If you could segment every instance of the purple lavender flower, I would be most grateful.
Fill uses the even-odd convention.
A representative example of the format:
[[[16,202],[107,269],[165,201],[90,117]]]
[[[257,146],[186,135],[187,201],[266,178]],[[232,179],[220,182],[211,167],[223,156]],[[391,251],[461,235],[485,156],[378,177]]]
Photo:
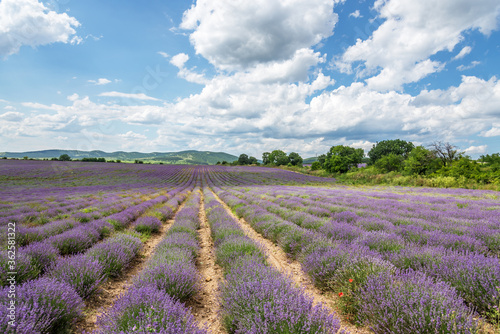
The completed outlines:
[[[141,217],[136,220],[133,224],[134,229],[138,232],[140,233],[144,233],[148,234],[155,233],[159,232],[162,226],[162,222],[158,218],[150,216],[145,216],[147,217]]]
[[[109,277],[113,277],[117,276],[129,265],[132,260],[138,253],[142,247],[142,243],[138,238],[123,234],[121,234],[96,245],[86,252],[86,256],[99,262],[104,267],[103,272]]]
[[[104,268],[100,263],[84,255],[76,255],[71,257],[61,258],[49,269],[48,276],[60,281],[68,283],[83,299],[87,298],[97,290],[99,284],[105,279]]]
[[[359,313],[360,319],[370,326],[375,333],[468,333],[476,333],[478,329],[477,323],[474,319],[475,314],[465,306],[462,299],[457,295],[456,290],[445,283],[440,281],[435,281],[421,272],[410,270],[392,276],[384,275],[372,276],[358,294],[360,308]]]
[[[152,286],[145,286],[143,287],[133,287],[124,295],[119,298],[109,312],[98,318],[97,322],[100,329],[97,333],[102,334],[143,333],[147,333],[152,332],[160,334],[204,334],[208,333],[206,329],[200,328],[197,324],[189,309],[163,291],[158,290]]]
[[[41,274],[45,273],[48,268],[55,263],[58,256],[58,251],[51,243],[45,242],[37,242],[29,244],[28,246],[19,249],[19,253],[23,253],[30,257],[31,257],[31,265],[34,267],[39,268]]]
[[[20,252],[16,253],[11,253],[6,250],[0,250],[0,287],[10,284],[7,278],[10,277],[9,272],[16,272],[15,279],[17,283],[21,283],[35,278],[40,274],[40,268],[32,265],[32,258],[28,255]],[[11,266],[11,261],[15,261],[15,266],[13,269]]]
[[[179,300],[184,301],[193,295],[197,290],[200,277],[194,264],[189,262],[186,263],[180,262],[174,263],[164,263],[155,265],[145,269],[140,275],[134,285],[138,286],[138,287],[150,285],[160,290],[165,292],[172,297]]]
[[[10,288],[6,287],[0,290],[0,316],[3,320],[0,324],[0,332],[5,333],[29,334],[42,333],[61,333],[68,329],[81,317],[84,304],[82,300],[70,285],[64,282],[60,282],[47,278],[43,278],[27,282],[17,287],[16,292],[16,317],[17,325],[15,331],[10,326],[6,320],[9,313],[10,297],[9,299]]]
[[[261,261],[249,259],[230,271],[221,287],[221,299],[223,307],[222,315],[224,324],[229,332],[242,333],[336,333],[340,326],[339,321],[324,308],[320,305],[313,306],[312,298],[307,296],[289,280],[273,269],[265,265]]]
[[[89,248],[98,241],[99,237],[99,233],[96,229],[88,225],[84,225],[77,228],[70,230],[58,235],[53,236],[48,239],[48,242],[52,243],[56,248],[58,248],[61,255],[75,254],[83,251]]]

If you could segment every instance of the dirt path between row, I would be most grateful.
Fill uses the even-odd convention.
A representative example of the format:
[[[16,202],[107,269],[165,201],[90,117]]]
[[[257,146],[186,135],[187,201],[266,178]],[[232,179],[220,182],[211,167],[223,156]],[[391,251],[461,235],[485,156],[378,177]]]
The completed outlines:
[[[228,205],[224,202],[212,191],[215,197],[223,206],[232,217],[239,222],[241,227],[247,236],[263,246],[268,262],[284,274],[289,276],[297,285],[304,288],[305,292],[313,298],[315,304],[321,303],[323,306],[328,308],[331,313],[336,313],[341,322],[341,328],[345,329],[351,334],[366,334],[371,333],[368,328],[361,328],[354,326],[346,321],[344,317],[337,311],[336,302],[339,297],[329,292],[324,292],[315,287],[311,279],[302,269],[301,264],[297,261],[290,259],[282,249],[271,241],[267,239],[257,232],[242,218],[238,218],[232,211]]]
[[[201,191],[201,203],[199,217],[201,224],[200,228],[198,232],[200,247],[200,251],[196,264],[202,278],[201,287],[201,291],[190,301],[186,304],[191,308],[196,320],[201,324],[206,324],[212,334],[225,334],[226,332],[221,323],[218,314],[220,307],[218,298],[219,290],[219,283],[223,278],[223,272],[221,267],[215,264],[215,259],[214,246],[209,225],[205,213],[203,193]]]
[[[145,267],[146,263],[152,255],[157,246],[164,237],[166,233],[175,220],[175,214],[174,217],[163,223],[159,233],[154,234],[144,243],[143,248],[140,254],[136,256],[126,271],[116,278],[111,278],[101,286],[100,292],[96,294],[86,301],[86,306],[84,309],[84,319],[76,324],[75,333],[89,333],[97,329],[96,323],[98,316],[104,313],[112,307],[117,299],[129,289],[133,282],[133,280]],[[185,204],[187,200],[181,203],[175,212],[179,212]]]

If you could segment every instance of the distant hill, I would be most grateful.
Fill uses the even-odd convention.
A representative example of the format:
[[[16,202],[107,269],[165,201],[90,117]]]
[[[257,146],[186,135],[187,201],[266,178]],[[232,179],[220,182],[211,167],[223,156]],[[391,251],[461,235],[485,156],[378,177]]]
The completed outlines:
[[[309,157],[311,158],[307,158],[303,160],[303,164],[311,164],[316,161],[317,161],[317,157]]]
[[[39,159],[48,159],[60,156],[67,153],[72,159],[93,158],[104,158],[107,160],[114,160],[129,161],[140,160],[154,162],[162,162],[168,164],[188,164],[211,165],[224,161],[231,162],[238,159],[236,156],[222,152],[198,151],[192,150],[177,152],[156,152],[148,153],[119,151],[109,153],[97,150],[91,151],[69,150],[61,150],[54,149],[50,150],[23,152],[0,152],[0,157],[17,158],[21,158],[25,157]]]

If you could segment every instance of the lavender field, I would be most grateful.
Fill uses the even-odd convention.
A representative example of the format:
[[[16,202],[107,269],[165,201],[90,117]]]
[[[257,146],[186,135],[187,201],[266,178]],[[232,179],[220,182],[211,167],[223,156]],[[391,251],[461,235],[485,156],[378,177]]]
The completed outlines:
[[[388,187],[349,187],[338,185],[332,180],[264,167],[197,166],[5,160],[0,163],[0,303],[1,333],[357,333],[500,333],[500,192],[479,190]]]

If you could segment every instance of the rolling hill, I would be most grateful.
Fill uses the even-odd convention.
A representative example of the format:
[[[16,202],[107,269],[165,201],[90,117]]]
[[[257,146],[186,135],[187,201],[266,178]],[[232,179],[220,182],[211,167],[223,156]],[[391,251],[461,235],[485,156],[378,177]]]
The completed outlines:
[[[60,156],[67,153],[72,159],[93,158],[104,158],[107,160],[115,160],[128,161],[141,160],[147,162],[162,162],[168,164],[186,164],[213,165],[220,161],[224,161],[231,162],[238,159],[236,156],[222,152],[199,151],[191,150],[176,152],[154,152],[150,153],[132,152],[118,151],[109,153],[97,150],[92,151],[66,150],[51,149],[49,150],[22,152],[0,152],[0,157],[15,158],[23,158],[25,157],[37,159],[49,159]]]

